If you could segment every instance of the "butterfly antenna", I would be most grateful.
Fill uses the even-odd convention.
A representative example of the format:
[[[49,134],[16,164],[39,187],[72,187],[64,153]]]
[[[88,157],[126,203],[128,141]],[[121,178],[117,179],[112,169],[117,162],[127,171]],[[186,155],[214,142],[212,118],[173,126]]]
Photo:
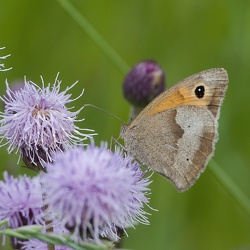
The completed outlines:
[[[121,122],[123,124],[125,124],[125,122],[117,116],[106,110],[94,105],[90,104],[85,104],[84,107],[92,107],[104,112],[115,118]]]

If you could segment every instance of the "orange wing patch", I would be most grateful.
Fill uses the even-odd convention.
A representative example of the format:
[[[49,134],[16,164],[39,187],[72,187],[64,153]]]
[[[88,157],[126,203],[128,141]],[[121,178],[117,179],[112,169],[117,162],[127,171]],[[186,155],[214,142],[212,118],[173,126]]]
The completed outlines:
[[[182,85],[182,88],[173,89],[172,91],[167,94],[169,95],[164,96],[150,108],[149,113],[149,115],[153,115],[160,112],[173,108],[180,107],[178,106],[188,105],[199,106],[202,108],[207,108],[211,101],[211,92],[210,94],[205,92],[206,93],[204,97],[203,98],[199,98],[195,95],[194,90],[194,88],[184,88]],[[206,91],[208,90],[207,88]]]

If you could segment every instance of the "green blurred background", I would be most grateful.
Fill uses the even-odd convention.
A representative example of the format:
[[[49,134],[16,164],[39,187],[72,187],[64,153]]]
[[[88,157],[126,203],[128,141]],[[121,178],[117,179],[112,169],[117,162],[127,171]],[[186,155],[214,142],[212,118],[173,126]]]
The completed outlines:
[[[166,72],[168,87],[188,76],[203,70],[215,67],[224,67],[229,73],[229,88],[221,112],[219,132],[220,139],[217,145],[214,159],[243,192],[250,198],[250,151],[250,112],[249,107],[250,75],[250,0],[178,0],[174,1],[158,0],[154,1],[110,0],[75,0],[71,2],[77,9],[93,26],[128,65],[132,66],[143,59],[155,59]],[[111,112],[127,122],[130,105],[122,98],[121,85],[126,72],[113,63],[62,7],[58,1],[44,0],[0,0],[0,47],[7,46],[0,55],[13,54],[3,62],[8,67],[14,67],[11,71],[0,73],[0,94],[5,92],[5,79],[11,82],[23,79],[24,75],[40,85],[40,74],[44,77],[45,82],[53,82],[58,71],[64,88],[79,79],[79,83],[72,91],[74,98],[84,87],[85,95],[74,103],[76,108],[80,108],[84,103],[91,103]],[[162,177],[154,173],[150,205],[159,211],[150,211],[150,226],[140,225],[133,229],[128,230],[129,237],[124,237],[124,248],[140,250],[161,249],[187,249],[224,250],[250,249],[250,216],[217,180],[208,167],[206,171],[192,188],[184,193],[178,193],[171,184]],[[121,123],[104,112],[88,107],[81,113],[80,118],[87,118],[80,126],[95,129],[99,134],[96,138],[97,142],[104,140],[109,141],[111,136],[118,137]],[[13,154],[7,155],[5,147],[0,149],[1,163],[1,171],[6,170],[15,175],[26,173],[31,174],[16,165],[17,157]]]

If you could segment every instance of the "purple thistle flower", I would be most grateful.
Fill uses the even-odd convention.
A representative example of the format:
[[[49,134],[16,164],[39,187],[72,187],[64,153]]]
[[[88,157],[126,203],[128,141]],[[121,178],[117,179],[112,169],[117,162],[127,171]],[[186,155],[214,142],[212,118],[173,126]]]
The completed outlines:
[[[74,112],[69,111],[65,105],[72,102],[71,95],[67,93],[77,82],[70,87],[67,87],[64,91],[60,92],[60,87],[61,83],[58,79],[58,74],[52,87],[48,86],[44,88],[44,83],[42,78],[43,87],[41,88],[34,83],[25,79],[23,88],[13,92],[6,81],[7,88],[6,95],[0,98],[5,102],[5,111],[0,113],[1,120],[0,121],[0,132],[1,138],[7,140],[6,144],[9,144],[8,151],[10,154],[16,147],[20,152],[22,157],[27,166],[40,164],[43,166],[45,162],[53,162],[52,153],[58,151],[62,151],[66,148],[75,144],[79,144],[87,138],[91,138],[93,134],[85,134],[81,132],[81,129],[74,124],[77,116],[81,110]],[[83,91],[78,97],[82,97]],[[86,129],[88,131],[93,131]]]
[[[9,226],[12,228],[16,228],[20,226],[29,225],[34,224],[38,214],[40,214],[42,210],[42,197],[40,181],[38,177],[31,178],[26,176],[20,176],[17,178],[8,175],[8,174],[5,170],[4,175],[4,181],[0,181],[0,220],[4,219],[9,218]]]
[[[137,223],[148,224],[147,214],[143,209],[144,205],[148,205],[149,200],[146,196],[150,190],[148,186],[151,182],[148,177],[144,177],[145,173],[141,171],[139,164],[133,161],[131,157],[127,156],[124,159],[122,153],[117,151],[113,153],[107,149],[104,145],[99,148],[93,145],[89,145],[85,150],[82,148],[75,148],[56,155],[55,160],[53,164],[47,164],[48,173],[44,174],[42,182],[47,196],[47,201],[51,211],[62,220],[65,227],[73,231],[73,238],[86,240],[92,238],[95,242],[99,243],[100,237],[105,237],[115,241],[119,239],[119,232],[124,231],[126,227],[132,226]]]
[[[4,181],[0,181],[0,221],[7,218],[9,219],[8,223],[11,228],[16,228],[22,226],[36,224],[42,224],[43,222],[41,218],[42,208],[42,197],[40,181],[38,177],[31,178],[26,176],[20,176],[17,178],[12,177],[14,176],[9,176],[7,172],[4,172]],[[14,245],[17,245],[17,240],[15,238],[11,240]]]

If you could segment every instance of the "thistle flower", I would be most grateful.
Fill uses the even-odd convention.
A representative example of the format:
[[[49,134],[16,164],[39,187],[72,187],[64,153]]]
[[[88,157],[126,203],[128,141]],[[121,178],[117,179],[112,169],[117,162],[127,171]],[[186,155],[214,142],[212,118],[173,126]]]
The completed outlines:
[[[20,226],[29,225],[34,224],[36,216],[42,211],[42,196],[40,182],[38,177],[31,178],[24,175],[17,178],[7,175],[9,174],[5,171],[3,175],[5,180],[0,181],[0,220],[4,219],[9,218],[9,226],[12,228],[16,228]]]
[[[123,84],[123,92],[124,96],[133,106],[140,107],[144,107],[159,94],[164,91],[165,87],[165,77],[164,72],[157,63],[151,60],[147,60],[140,63],[133,67],[129,72],[125,78]]]
[[[0,113],[1,120],[0,121],[0,138],[5,139],[8,145],[8,152],[10,153],[16,148],[20,153],[26,165],[30,167],[39,166],[44,166],[44,162],[53,162],[52,153],[57,151],[61,151],[70,146],[80,143],[88,138],[91,138],[93,134],[85,134],[81,132],[81,129],[74,124],[77,116],[81,110],[74,112],[69,111],[65,105],[72,102],[71,95],[67,93],[77,82],[70,87],[67,87],[64,91],[60,92],[60,87],[61,83],[58,79],[58,74],[52,87],[48,84],[46,88],[42,79],[43,86],[41,88],[34,83],[25,79],[24,86],[18,90],[12,91],[6,80],[6,84],[7,88],[6,95],[0,98],[4,101],[5,107],[5,111]],[[82,97],[83,91],[78,97]],[[91,132],[93,130],[84,129]],[[39,168],[35,170],[40,170]]]
[[[8,218],[9,220],[9,226],[12,228],[16,228],[22,226],[36,224],[36,223],[41,224],[43,223],[40,215],[42,211],[42,196],[40,182],[38,177],[32,178],[25,176],[20,176],[16,178],[12,176],[9,176],[7,172],[4,172],[4,181],[0,181],[0,220]],[[16,246],[17,242],[16,238],[12,239],[12,244]]]
[[[93,145],[89,145],[85,150],[82,148],[75,148],[56,155],[55,160],[52,164],[46,164],[48,171],[44,176],[42,180],[43,186],[47,196],[47,201],[51,211],[54,212],[56,217],[62,220],[65,227],[73,231],[73,237],[80,239],[87,240],[92,238],[95,242],[99,243],[100,237],[105,237],[117,242],[119,238],[119,232],[125,230],[126,227],[132,226],[137,223],[141,223],[148,224],[147,213],[143,210],[143,206],[148,205],[149,199],[145,196],[150,192],[148,186],[150,183],[149,178],[145,176],[145,172],[141,171],[138,164],[132,160],[129,156],[123,157],[122,153],[117,150],[113,153],[103,145],[99,148]]]

